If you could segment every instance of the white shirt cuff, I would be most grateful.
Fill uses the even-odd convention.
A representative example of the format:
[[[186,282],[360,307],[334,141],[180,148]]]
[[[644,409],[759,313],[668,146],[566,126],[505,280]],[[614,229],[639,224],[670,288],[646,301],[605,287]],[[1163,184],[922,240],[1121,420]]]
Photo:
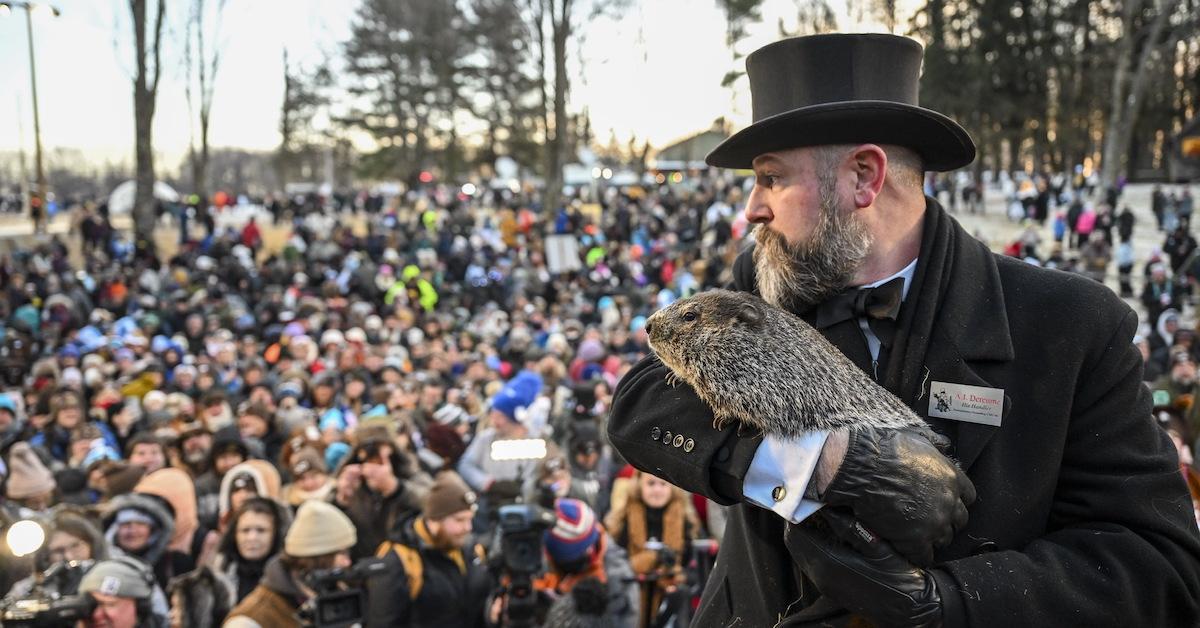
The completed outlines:
[[[804,499],[804,495],[813,474],[828,433],[824,431],[813,431],[796,438],[768,436],[761,442],[747,471],[743,485],[743,493],[747,500],[763,508],[770,510],[794,523],[798,523],[816,511],[823,505],[819,502]]]

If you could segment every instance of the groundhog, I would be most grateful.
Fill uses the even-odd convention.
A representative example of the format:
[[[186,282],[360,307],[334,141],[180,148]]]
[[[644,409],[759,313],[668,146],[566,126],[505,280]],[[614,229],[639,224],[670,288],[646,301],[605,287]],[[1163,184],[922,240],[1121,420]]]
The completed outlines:
[[[801,319],[749,293],[715,290],[678,301],[650,316],[645,325],[651,349],[672,372],[667,379],[677,378],[689,384],[713,410],[718,429],[732,421],[756,428],[766,434],[793,437],[812,430],[836,430],[865,425],[880,428],[926,427],[924,422],[910,408],[870,378],[817,331]]]

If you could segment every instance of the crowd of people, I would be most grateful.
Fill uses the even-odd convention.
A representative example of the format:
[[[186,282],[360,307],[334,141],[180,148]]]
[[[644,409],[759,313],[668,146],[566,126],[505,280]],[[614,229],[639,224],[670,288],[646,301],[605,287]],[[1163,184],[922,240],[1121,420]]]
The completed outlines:
[[[730,266],[747,234],[738,182],[712,176],[690,189],[609,189],[592,203],[574,200],[558,211],[543,211],[533,199],[498,192],[469,197],[445,189],[370,203],[364,212],[270,210],[277,227],[251,221],[234,230],[208,223],[201,238],[182,225],[179,249],[168,255],[119,238],[101,213],[81,214],[82,265],[72,265],[71,243],[55,237],[0,258],[2,333],[0,415],[0,526],[31,518],[46,531],[41,548],[23,558],[0,546],[0,608],[45,595],[86,595],[88,626],[320,626],[340,585],[367,593],[359,613],[382,626],[586,625],[590,616],[620,626],[684,625],[723,532],[722,508],[624,464],[606,442],[606,416],[616,382],[647,352],[645,316],[675,300],[730,281]],[[1197,241],[1189,235],[1189,204],[1163,196],[1161,228],[1169,235],[1158,260],[1147,263],[1141,295],[1155,325],[1140,337],[1160,421],[1176,435],[1183,455],[1200,427],[1195,332],[1185,321]],[[1082,246],[1117,241],[1122,293],[1135,291],[1119,248],[1133,237],[1127,209],[1083,233],[1080,215],[1056,241]],[[1015,255],[1052,265],[1061,247],[1039,257],[1041,243],[1023,236]],[[521,540],[535,539],[545,567],[523,571]],[[952,187],[973,211],[983,192],[966,179]],[[576,243],[565,265],[551,243],[558,236]],[[265,230],[287,228],[281,246],[265,246]],[[1087,194],[1082,188],[1061,213],[1068,216]]]
[[[711,545],[693,541],[721,537],[721,509],[624,465],[605,442],[605,417],[613,388],[626,368],[646,353],[644,317],[665,303],[723,281],[737,244],[734,210],[740,191],[715,178],[694,191],[605,195],[605,220],[598,222],[580,201],[546,214],[512,196],[409,195],[371,213],[299,212],[274,227],[256,224],[195,234],[168,255],[112,235],[82,245],[83,265],[71,264],[70,241],[54,237],[0,259],[3,327],[0,408],[4,531],[20,520],[36,520],[47,533],[40,550],[21,558],[5,547],[0,576],[5,608],[40,595],[86,594],[94,604],[88,625],[273,626],[320,624],[324,575],[353,573],[366,558],[383,561],[382,573],[352,585],[367,592],[364,614],[389,626],[571,625],[591,615],[638,627],[686,617]],[[528,507],[546,568],[523,574],[510,565],[517,550],[497,521],[505,506]],[[577,241],[575,269],[551,273],[547,242],[554,235]],[[262,232],[284,228],[283,245],[267,251]],[[61,575],[71,560],[90,568],[82,580]],[[533,578],[532,607],[516,585],[523,575]]]

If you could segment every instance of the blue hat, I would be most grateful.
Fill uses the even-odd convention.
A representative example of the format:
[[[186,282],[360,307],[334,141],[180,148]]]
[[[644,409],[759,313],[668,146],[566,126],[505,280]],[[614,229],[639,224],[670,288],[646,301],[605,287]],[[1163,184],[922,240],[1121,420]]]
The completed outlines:
[[[80,351],[76,346],[70,344],[64,346],[59,350],[58,355],[59,358],[72,358],[77,359],[81,356]]]
[[[0,410],[7,410],[15,416],[17,411],[15,403],[10,395],[6,394],[0,394]]]
[[[563,564],[573,562],[585,557],[589,549],[596,544],[600,536],[600,530],[593,511],[587,504],[577,499],[569,498],[561,498],[556,501],[556,521],[554,527],[544,533],[545,550],[556,564]]]
[[[528,370],[522,370],[499,391],[492,399],[492,409],[501,412],[511,420],[516,420],[516,414],[517,410],[528,406],[535,401],[543,386],[542,378],[537,374]]]

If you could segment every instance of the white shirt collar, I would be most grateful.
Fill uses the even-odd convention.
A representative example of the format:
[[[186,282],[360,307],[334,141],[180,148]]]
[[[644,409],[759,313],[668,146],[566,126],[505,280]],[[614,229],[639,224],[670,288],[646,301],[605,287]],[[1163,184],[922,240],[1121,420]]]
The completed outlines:
[[[890,276],[875,282],[855,287],[860,289],[877,287],[893,280],[898,277],[902,277],[904,280],[902,292],[902,300],[906,298],[914,276],[917,263],[919,258],[914,258],[910,263],[898,272]]]

